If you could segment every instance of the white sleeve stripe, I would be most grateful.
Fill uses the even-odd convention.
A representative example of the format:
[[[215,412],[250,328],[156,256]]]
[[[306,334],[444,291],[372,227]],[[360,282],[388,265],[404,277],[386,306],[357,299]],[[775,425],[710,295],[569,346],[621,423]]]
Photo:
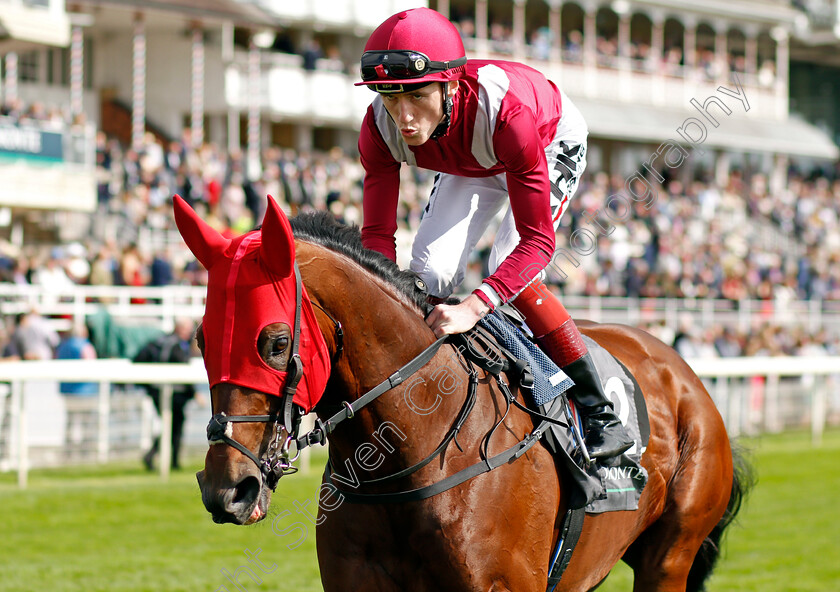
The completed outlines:
[[[488,169],[496,165],[497,161],[493,146],[493,135],[502,101],[509,89],[510,81],[506,73],[496,65],[488,64],[478,69],[478,104],[475,118],[472,145],[472,153],[477,162],[482,166]]]
[[[496,290],[486,283],[482,283],[478,289],[482,291],[488,298],[495,308],[502,304],[502,300]]]

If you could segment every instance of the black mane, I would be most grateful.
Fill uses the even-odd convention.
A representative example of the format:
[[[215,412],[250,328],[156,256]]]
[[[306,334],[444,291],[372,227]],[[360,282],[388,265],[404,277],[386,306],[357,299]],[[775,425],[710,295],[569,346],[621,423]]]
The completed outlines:
[[[417,277],[414,272],[400,270],[396,264],[382,254],[362,247],[360,227],[346,225],[339,222],[328,212],[324,211],[302,213],[289,220],[296,238],[321,245],[331,250],[347,256],[374,274],[396,287],[422,310],[427,310],[426,293],[418,288],[416,283]]]

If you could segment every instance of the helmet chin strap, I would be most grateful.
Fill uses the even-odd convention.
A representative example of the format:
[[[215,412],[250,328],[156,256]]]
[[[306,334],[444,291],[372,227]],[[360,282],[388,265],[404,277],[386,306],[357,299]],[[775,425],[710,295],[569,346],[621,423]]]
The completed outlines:
[[[447,133],[451,118],[451,114],[453,106],[453,98],[447,94],[447,82],[441,82],[443,98],[442,102],[443,112],[443,118],[430,136],[431,139],[436,139],[443,136]]]

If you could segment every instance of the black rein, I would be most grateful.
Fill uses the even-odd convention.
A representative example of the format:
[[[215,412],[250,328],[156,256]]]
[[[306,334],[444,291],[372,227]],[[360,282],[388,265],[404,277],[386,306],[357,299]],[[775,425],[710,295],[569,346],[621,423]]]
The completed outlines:
[[[352,402],[344,401],[342,409],[325,420],[317,419],[314,429],[298,437],[301,410],[292,403],[303,369],[299,353],[302,284],[299,270],[296,263],[294,269],[296,281],[296,306],[292,347],[286,384],[283,389],[280,414],[229,416],[224,413],[214,414],[207,426],[207,438],[210,445],[225,443],[240,451],[257,465],[264,476],[266,484],[273,492],[282,476],[298,471],[293,464],[304,447],[323,443],[341,422],[353,418],[357,412],[383,394],[393,389],[426,365],[435,355],[443,344],[457,338],[446,336],[439,338],[389,377]],[[496,425],[484,438],[480,461],[438,482],[417,489],[399,492],[362,494],[339,489],[331,479],[332,469],[331,461],[327,463],[324,478],[352,503],[397,503],[425,499],[452,488],[476,476],[519,458],[539,440],[547,426],[547,421],[556,422],[530,410],[518,403],[502,377],[500,369],[492,372],[506,400],[508,408],[514,404],[542,420],[531,434],[527,434],[521,441],[499,454],[489,458],[486,453],[490,438],[504,417]],[[425,466],[444,451],[453,440],[459,448],[457,435],[475,405],[478,377],[471,359],[464,357],[470,377],[467,397],[452,426],[436,449],[423,460],[408,468],[387,476],[362,482],[364,484],[382,484],[410,475]],[[260,457],[232,437],[232,427],[227,424],[248,422],[273,424],[273,435],[264,455]],[[332,361],[334,365],[343,350],[343,327],[323,307],[313,302],[334,323],[336,346]],[[281,427],[285,429],[286,439],[281,443]],[[294,442],[296,452],[292,458],[289,449]],[[463,351],[459,346],[456,351]]]

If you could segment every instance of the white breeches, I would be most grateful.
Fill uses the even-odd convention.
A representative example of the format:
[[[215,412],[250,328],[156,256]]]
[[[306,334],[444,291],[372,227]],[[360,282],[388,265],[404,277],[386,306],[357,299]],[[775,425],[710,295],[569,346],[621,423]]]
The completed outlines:
[[[489,258],[489,267],[491,275],[517,245],[520,239],[510,206],[505,174],[480,178],[462,177],[441,173],[436,177],[433,189],[413,244],[410,268],[424,280],[431,295],[444,298],[452,294],[464,280],[469,256],[486,230],[503,206],[508,205],[497,230]],[[546,148],[551,194],[550,205],[553,224],[556,229],[574,194],[586,165],[586,142],[587,128],[578,110],[564,95],[564,114],[559,123],[554,139]]]

